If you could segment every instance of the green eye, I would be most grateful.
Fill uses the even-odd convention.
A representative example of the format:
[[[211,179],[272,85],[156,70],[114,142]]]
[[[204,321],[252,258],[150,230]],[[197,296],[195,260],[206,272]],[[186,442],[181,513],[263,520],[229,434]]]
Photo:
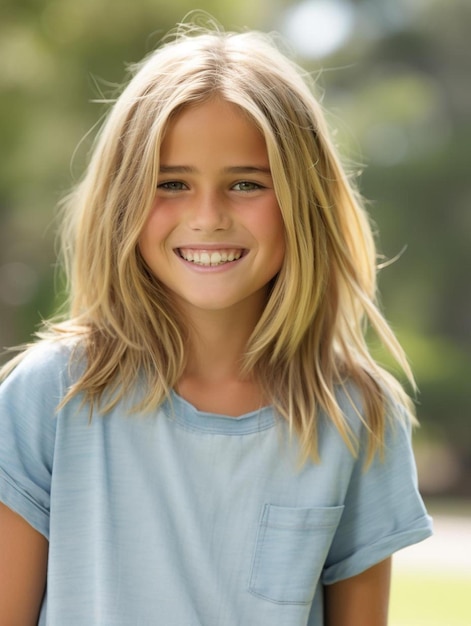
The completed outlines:
[[[185,189],[187,189],[186,188],[185,184],[179,181],[168,181],[161,183],[158,185],[158,189],[161,189],[172,192],[181,191]]]
[[[257,190],[262,188],[262,186],[257,183],[248,181],[240,181],[233,186],[233,189],[237,191],[247,192]]]

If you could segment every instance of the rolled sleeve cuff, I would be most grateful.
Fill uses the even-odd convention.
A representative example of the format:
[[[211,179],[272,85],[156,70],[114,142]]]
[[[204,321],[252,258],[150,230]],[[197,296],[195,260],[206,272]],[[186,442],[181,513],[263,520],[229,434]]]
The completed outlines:
[[[328,585],[351,577],[359,574],[392,555],[395,552],[409,546],[424,540],[432,535],[432,520],[427,514],[417,520],[413,527],[403,531],[385,537],[373,544],[365,546],[340,562],[331,565],[323,571],[322,579],[323,584]]]

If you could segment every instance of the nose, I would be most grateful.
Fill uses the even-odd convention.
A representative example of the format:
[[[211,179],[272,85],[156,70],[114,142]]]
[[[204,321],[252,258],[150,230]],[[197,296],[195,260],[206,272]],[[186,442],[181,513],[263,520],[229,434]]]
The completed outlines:
[[[231,224],[231,220],[230,211],[225,198],[220,194],[214,191],[206,191],[200,193],[194,200],[189,212],[189,225],[191,229],[198,231],[211,232],[219,230],[227,230]]]

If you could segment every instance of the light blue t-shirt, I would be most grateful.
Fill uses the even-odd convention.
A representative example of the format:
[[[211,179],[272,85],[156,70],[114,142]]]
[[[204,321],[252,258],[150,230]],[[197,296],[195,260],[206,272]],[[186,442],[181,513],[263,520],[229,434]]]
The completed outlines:
[[[70,383],[67,347],[44,345],[35,348],[0,387],[0,500],[23,517],[49,540],[47,591],[38,624],[47,626],[323,626],[322,586],[356,575],[400,549],[430,536],[431,523],[418,492],[408,426],[400,424],[388,433],[384,462],[376,459],[366,472],[363,453],[356,461],[328,419],[320,417],[319,427],[321,464],[309,462],[298,471],[296,441],[289,442],[287,426],[269,407],[237,418],[199,412],[176,393],[151,415],[129,415],[130,398],[104,417],[95,415],[89,424],[88,407],[82,408],[77,397],[56,414],[55,410]],[[351,406],[344,400],[345,411],[354,430],[361,435],[362,427]]]

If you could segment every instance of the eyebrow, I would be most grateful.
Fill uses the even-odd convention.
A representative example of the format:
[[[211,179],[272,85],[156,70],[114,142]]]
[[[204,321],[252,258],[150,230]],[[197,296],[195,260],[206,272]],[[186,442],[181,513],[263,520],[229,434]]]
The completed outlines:
[[[231,174],[254,173],[259,173],[267,175],[271,175],[271,171],[269,167],[249,165],[244,165],[240,166],[232,166],[224,168],[222,172]],[[160,173],[164,174],[167,173],[199,173],[196,168],[190,166],[180,165],[171,166],[165,165],[160,165]]]
[[[224,168],[224,173],[259,173],[271,175],[271,171],[269,167],[258,166],[248,165],[244,165],[242,166],[235,166]]]
[[[160,173],[192,173],[196,171],[195,168],[193,168],[189,166],[172,166],[160,165],[159,169]]]

